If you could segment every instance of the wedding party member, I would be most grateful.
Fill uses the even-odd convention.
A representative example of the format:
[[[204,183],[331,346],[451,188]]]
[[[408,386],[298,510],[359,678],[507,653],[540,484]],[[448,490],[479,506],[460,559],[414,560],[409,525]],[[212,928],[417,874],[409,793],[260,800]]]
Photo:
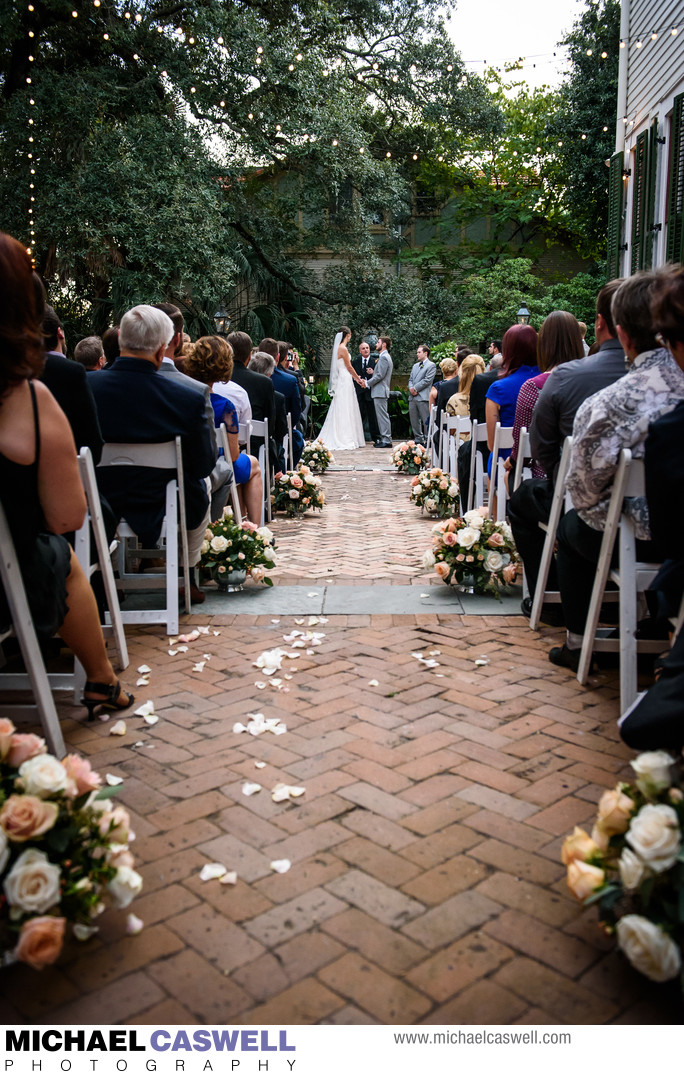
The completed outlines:
[[[673,410],[684,397],[684,370],[670,351],[658,344],[652,324],[650,305],[657,283],[670,274],[664,273],[638,272],[620,284],[612,299],[612,316],[630,368],[624,377],[587,399],[577,411],[573,431],[573,449],[567,485],[574,507],[562,517],[558,530],[557,572],[567,633],[566,643],[549,651],[549,659],[555,664],[577,671],[595,572],[613,481],[622,448],[629,448],[634,458],[643,458],[649,424]],[[651,544],[648,510],[645,497],[630,499],[627,509],[633,520],[637,542],[637,559],[650,561],[659,557]]]
[[[486,416],[489,451],[493,450],[496,424],[499,421],[502,427],[513,427],[518,396],[523,383],[540,372],[536,364],[537,344],[537,333],[531,325],[516,324],[507,330],[502,343],[503,364],[498,373],[497,378],[490,386],[486,395]],[[510,448],[500,452],[500,457],[504,459],[510,454]],[[488,474],[491,474],[491,454],[488,463]]]
[[[214,415],[214,423],[217,428],[225,424],[235,480],[242,509],[251,522],[259,526],[263,499],[263,480],[258,460],[253,456],[240,451],[238,440],[239,424],[237,410],[232,400],[217,392],[217,387],[229,381],[233,368],[233,354],[229,343],[217,336],[207,336],[200,339],[190,348],[186,357],[186,369],[189,376],[211,388],[210,397]]]
[[[63,534],[81,527],[87,506],[80,476],[73,436],[66,417],[46,386],[35,378],[43,363],[41,325],[43,298],[34,287],[30,260],[23,246],[6,234],[0,236],[0,495],[16,549],[34,625],[41,638],[50,638],[57,630],[83,666],[87,677],[82,701],[91,715],[96,708],[127,709],[135,698],[121,687],[107,655],[95,598],[89,582]],[[4,593],[0,592],[0,626],[8,627],[10,618]]]
[[[88,336],[77,343],[74,349],[74,360],[84,366],[87,372],[96,372],[104,367],[106,360],[103,349],[102,341],[99,336]]]
[[[612,299],[622,281],[613,279],[599,291],[596,302],[595,336],[600,348],[595,355],[564,363],[553,369],[539,396],[533,412],[529,429],[532,455],[548,477],[525,480],[512,495],[508,505],[509,517],[517,547],[523,561],[530,596],[523,601],[523,613],[530,616],[545,537],[538,523],[548,521],[557,470],[565,438],[572,434],[575,416],[580,405],[591,396],[624,376],[628,369],[622,345],[617,338],[611,310]],[[559,623],[559,607],[551,605],[544,609],[544,622]],[[548,590],[558,590],[554,560],[548,579]]]
[[[408,383],[409,401],[409,416],[414,437],[417,443],[426,445],[430,408],[429,399],[430,391],[435,377],[436,367],[429,357],[430,349],[424,343],[417,347],[417,359],[412,368]]]
[[[93,390],[105,441],[113,443],[146,443],[163,442],[180,435],[183,460],[189,557],[189,567],[199,563],[201,546],[210,516],[210,509],[207,480],[215,464],[214,430],[206,418],[204,395],[169,376],[159,375],[162,360],[174,333],[173,324],[166,314],[147,304],[131,308],[123,317],[120,326],[120,356],[111,370],[101,370],[97,378],[92,378]],[[165,510],[167,471],[133,466],[109,466],[98,471],[98,484],[111,505],[117,519],[124,518],[146,547],[153,547],[159,539]],[[205,595],[192,585],[191,594],[193,601],[202,601]]]
[[[391,339],[387,336],[381,336],[378,341],[379,355],[372,377],[365,382],[370,389],[376,412],[376,417],[379,430],[379,439],[375,442],[375,446],[383,448],[392,447],[391,430],[391,423],[388,412],[388,405],[393,368],[393,364],[390,353]]]
[[[375,441],[379,439],[379,433],[374,405],[372,399],[370,389],[366,386],[355,381],[355,389],[364,427],[367,427],[370,440]],[[370,345],[364,340],[359,345],[359,354],[352,362],[353,369],[362,380],[367,380],[373,373],[374,365],[370,357],[371,352]]]
[[[347,346],[351,336],[349,328],[343,326],[335,337],[332,351],[329,384],[329,388],[332,400],[318,438],[332,450],[351,450],[365,446],[365,436],[359,406],[354,388],[354,383],[365,384],[352,366]]]

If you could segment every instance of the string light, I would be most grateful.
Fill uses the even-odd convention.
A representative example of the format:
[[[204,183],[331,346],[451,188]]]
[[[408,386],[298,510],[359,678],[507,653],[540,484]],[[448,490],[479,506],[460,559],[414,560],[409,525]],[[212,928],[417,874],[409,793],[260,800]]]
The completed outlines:
[[[300,62],[302,61],[303,57],[301,53],[298,53],[296,56],[296,60]]]
[[[258,46],[256,50],[259,55],[263,54],[263,48],[262,46]]]
[[[332,145],[336,147],[338,145],[338,141],[337,139],[333,139],[332,141]]]
[[[224,41],[223,37],[221,36],[220,35],[217,39],[217,43],[220,45],[223,45]]]
[[[416,161],[418,160],[418,156],[417,154],[413,154],[413,160]]]
[[[678,31],[677,27],[673,27],[670,32],[672,36],[676,36],[678,32]]]
[[[635,46],[637,49],[641,48],[643,43],[642,42],[641,40],[637,40]]]

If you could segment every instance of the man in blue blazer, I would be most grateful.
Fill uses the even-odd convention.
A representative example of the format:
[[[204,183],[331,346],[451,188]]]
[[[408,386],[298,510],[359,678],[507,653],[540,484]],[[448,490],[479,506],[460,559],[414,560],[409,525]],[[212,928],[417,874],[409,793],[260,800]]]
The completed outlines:
[[[302,412],[301,399],[297,379],[280,367],[281,356],[277,341],[270,338],[264,338],[259,345],[259,351],[273,355],[276,365],[271,378],[274,389],[285,396],[287,411],[291,416],[293,431],[293,460],[296,467],[301,457],[305,441],[297,428]]]
[[[120,356],[111,368],[103,370],[90,381],[104,440],[113,443],[158,443],[180,436],[182,448],[190,567],[199,561],[200,549],[209,519],[209,498],[206,478],[211,474],[216,459],[202,394],[158,373],[166,348],[173,335],[173,324],[165,313],[148,305],[139,305],[128,311],[120,322]],[[114,510],[117,519],[124,518],[145,545],[155,545],[159,537],[165,509],[165,489],[170,472],[140,467],[102,467],[98,472],[98,484]]]

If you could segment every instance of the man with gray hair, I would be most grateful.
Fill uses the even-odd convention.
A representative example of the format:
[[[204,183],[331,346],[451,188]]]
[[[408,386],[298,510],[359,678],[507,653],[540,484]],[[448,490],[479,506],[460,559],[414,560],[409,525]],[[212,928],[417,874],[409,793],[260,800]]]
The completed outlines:
[[[74,349],[74,359],[85,367],[86,371],[92,372],[97,371],[103,368],[106,362],[101,337],[93,335],[85,338],[77,343]]]
[[[120,356],[111,368],[90,379],[105,443],[159,443],[180,436],[183,459],[190,567],[197,565],[209,515],[208,477],[214,468],[215,456],[202,393],[194,391],[173,378],[158,376],[164,354],[174,334],[173,324],[167,314],[149,305],[139,305],[128,311],[119,323]],[[102,468],[98,474],[98,485],[111,506],[117,519],[124,518],[146,547],[154,546],[159,539],[165,508],[165,492],[169,472],[128,466]],[[203,601],[205,594],[192,586],[192,600]]]

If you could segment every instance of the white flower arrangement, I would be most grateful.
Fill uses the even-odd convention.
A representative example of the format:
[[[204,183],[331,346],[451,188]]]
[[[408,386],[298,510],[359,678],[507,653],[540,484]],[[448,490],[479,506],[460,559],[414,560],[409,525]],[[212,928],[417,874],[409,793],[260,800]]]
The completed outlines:
[[[307,442],[303,450],[300,462],[307,466],[314,471],[325,472],[331,464],[335,462],[334,458],[330,449],[319,439]]]
[[[388,459],[399,472],[410,474],[418,474],[426,464],[428,457],[427,449],[413,440],[409,440],[396,446]]]
[[[322,510],[325,500],[325,495],[321,488],[322,482],[320,478],[313,474],[306,464],[300,463],[296,470],[277,474],[271,498],[274,511],[283,511],[291,517],[303,514],[310,509]]]
[[[429,514],[433,514],[443,517],[457,514],[459,509],[459,492],[457,482],[447,473],[440,468],[434,467],[419,474],[412,479],[411,486],[410,499],[417,504]]]

